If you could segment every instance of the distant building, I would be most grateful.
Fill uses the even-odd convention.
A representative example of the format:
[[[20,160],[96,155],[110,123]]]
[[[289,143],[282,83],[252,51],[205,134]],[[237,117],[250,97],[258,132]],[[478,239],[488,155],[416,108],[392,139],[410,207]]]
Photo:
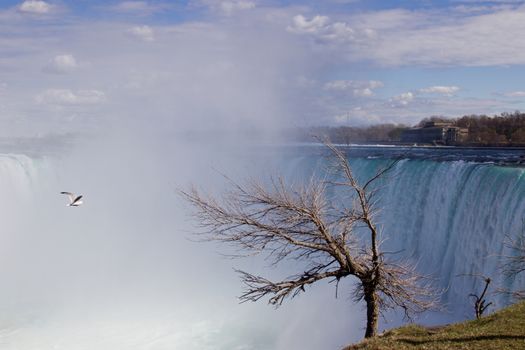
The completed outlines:
[[[468,128],[462,128],[453,126],[448,128],[446,133],[445,144],[448,145],[453,145],[459,143],[460,143],[466,140],[468,136]]]
[[[402,131],[401,136],[401,142],[407,143],[428,144],[436,144],[453,145],[460,142],[465,139],[468,134],[468,129],[457,127],[450,123],[444,122],[426,122],[423,127],[408,129]]]

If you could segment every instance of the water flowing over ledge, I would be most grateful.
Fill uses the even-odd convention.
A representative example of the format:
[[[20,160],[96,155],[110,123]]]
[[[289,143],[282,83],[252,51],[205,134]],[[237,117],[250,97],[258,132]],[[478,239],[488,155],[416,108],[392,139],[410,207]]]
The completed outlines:
[[[216,248],[200,252],[180,234],[173,232],[173,225],[181,217],[171,218],[177,210],[170,195],[158,200],[172,174],[163,175],[161,179],[150,179],[151,175],[163,173],[140,173],[145,168],[140,162],[129,171],[122,168],[116,177],[109,173],[120,167],[97,170],[84,176],[101,176],[89,188],[86,206],[71,212],[58,192],[73,189],[61,187],[73,178],[60,160],[10,154],[0,156],[0,205],[4,213],[0,252],[5,263],[2,273],[9,285],[1,291],[0,345],[13,349],[40,344],[42,349],[60,349],[75,345],[80,349],[113,349],[124,344],[131,349],[149,347],[154,350],[169,346],[175,349],[279,349],[293,348],[316,349],[320,343],[335,349],[362,336],[362,310],[344,298],[333,300],[333,285],[320,285],[277,312],[263,304],[237,306],[235,298],[241,287],[230,267],[219,267],[225,261],[207,260],[206,269],[200,268],[204,281],[189,276],[191,288],[172,283],[181,272],[188,252],[216,257]],[[472,313],[468,294],[479,290],[482,284],[474,279],[455,277],[459,274],[483,273],[510,289],[524,288],[524,278],[503,281],[496,269],[505,251],[502,244],[505,234],[515,236],[520,232],[525,214],[525,188],[524,169],[511,163],[521,155],[514,151],[446,155],[430,150],[416,150],[414,155],[395,148],[369,147],[349,150],[348,154],[358,178],[368,178],[399,155],[405,156],[381,183],[380,201],[385,251],[401,251],[400,255],[413,257],[421,271],[433,274],[447,291],[444,298],[450,312],[447,319],[463,319]],[[246,157],[245,152],[238,155],[238,162],[252,165],[253,172],[263,176],[274,169],[299,182],[323,172],[326,152],[322,148],[308,146],[258,150]],[[152,182],[137,201],[127,193],[130,186],[146,179]],[[194,285],[223,282],[225,275],[229,286],[209,292],[194,293]],[[311,328],[316,319],[321,333],[309,335],[303,342],[293,335]],[[156,304],[162,311],[145,307],[141,312],[129,294],[144,295],[139,298],[146,305]],[[128,197],[132,203],[116,206],[110,200],[116,196]],[[111,307],[106,313],[90,310],[93,304]],[[499,307],[509,302],[504,296],[491,298]],[[9,301],[17,299],[19,303],[26,301],[30,312]],[[184,303],[184,295],[192,295],[192,299]],[[121,177],[128,172],[133,181]],[[347,329],[355,329],[355,334],[349,335]],[[298,314],[306,321],[297,321]],[[234,175],[242,179],[245,173]],[[65,336],[65,324],[70,328]],[[329,332],[340,337],[328,337]]]
[[[482,288],[482,280],[457,276],[463,274],[483,274],[491,277],[494,281],[493,285],[500,285],[512,290],[524,287],[525,281],[522,275],[514,280],[503,280],[498,268],[503,263],[502,256],[509,253],[503,244],[506,235],[516,237],[522,230],[525,217],[525,169],[515,162],[522,157],[523,152],[514,150],[457,150],[451,153],[440,149],[383,148],[371,147],[349,147],[346,151],[357,177],[363,180],[372,177],[378,170],[387,166],[395,159],[402,158],[384,178],[380,186],[378,206],[380,210],[379,221],[383,225],[384,249],[414,258],[419,269],[434,276],[445,290],[444,301],[458,319],[469,313],[471,308],[468,294],[476,292]],[[286,154],[286,174],[306,178],[314,174],[322,174],[327,163],[325,150],[320,149],[302,155],[296,150]],[[494,297],[498,308],[509,302],[507,296]]]

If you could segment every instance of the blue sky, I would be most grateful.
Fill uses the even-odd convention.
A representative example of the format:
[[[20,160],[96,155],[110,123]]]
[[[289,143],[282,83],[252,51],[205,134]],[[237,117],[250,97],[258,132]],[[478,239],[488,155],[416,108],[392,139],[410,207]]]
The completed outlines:
[[[0,0],[0,124],[3,136],[74,132],[127,125],[168,129],[226,128],[239,126],[274,127],[297,125],[364,125],[385,122],[413,124],[430,115],[457,117],[467,114],[493,114],[525,109],[525,2],[510,0],[395,1],[328,0],[324,1],[232,0],[127,1]]]

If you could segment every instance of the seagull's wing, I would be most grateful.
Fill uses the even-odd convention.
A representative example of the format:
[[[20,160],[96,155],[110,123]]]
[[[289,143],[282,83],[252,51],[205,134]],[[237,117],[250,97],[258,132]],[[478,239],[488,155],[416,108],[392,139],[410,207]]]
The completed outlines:
[[[73,203],[76,199],[75,200],[75,195],[73,193],[69,192],[66,192],[64,191],[59,193],[64,194],[68,196],[71,203]]]
[[[73,200],[71,204],[73,205],[82,203],[81,198],[82,200],[82,197],[84,196],[80,195],[78,196]]]

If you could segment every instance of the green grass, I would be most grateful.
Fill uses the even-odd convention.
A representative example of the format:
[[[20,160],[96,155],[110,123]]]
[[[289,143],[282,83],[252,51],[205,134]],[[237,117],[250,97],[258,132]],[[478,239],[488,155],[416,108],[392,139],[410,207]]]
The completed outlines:
[[[434,327],[428,328],[416,325],[411,325],[391,330],[376,338],[365,340],[358,344],[349,346],[343,350],[384,350],[397,349],[401,350],[416,349],[442,350],[446,349],[499,350],[516,349],[525,350],[525,302],[521,302],[480,319],[441,327]]]

